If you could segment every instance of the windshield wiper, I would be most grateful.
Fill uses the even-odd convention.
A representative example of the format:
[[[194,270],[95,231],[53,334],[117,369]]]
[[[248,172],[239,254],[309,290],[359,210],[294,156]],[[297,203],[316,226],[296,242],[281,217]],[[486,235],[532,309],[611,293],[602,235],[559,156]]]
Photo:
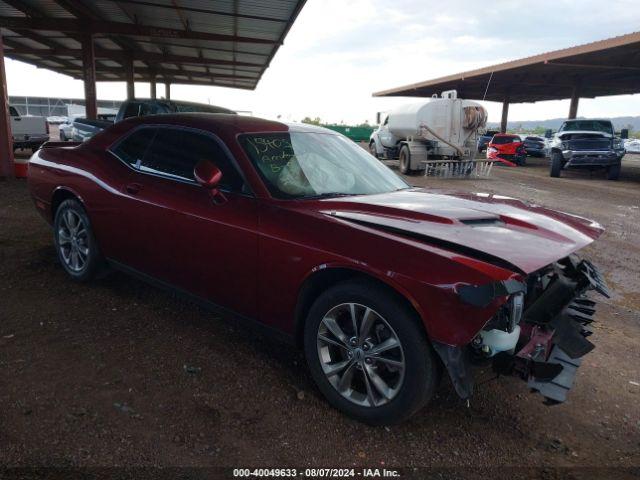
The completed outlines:
[[[338,197],[342,197],[355,195],[357,194],[353,194],[338,192],[327,192],[319,194],[300,197],[300,199],[318,199],[325,198]]]

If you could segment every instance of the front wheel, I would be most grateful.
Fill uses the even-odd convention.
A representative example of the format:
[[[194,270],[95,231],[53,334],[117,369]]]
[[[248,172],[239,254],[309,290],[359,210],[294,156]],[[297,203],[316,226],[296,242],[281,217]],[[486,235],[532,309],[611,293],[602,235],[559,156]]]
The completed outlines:
[[[551,157],[551,164],[550,177],[560,177],[562,166],[562,154],[559,152],[552,152]]]
[[[352,417],[369,424],[378,425],[398,423],[410,417],[426,404],[433,394],[440,377],[440,366],[422,326],[415,313],[398,298],[377,284],[366,281],[349,281],[337,285],[324,292],[314,303],[306,320],[304,332],[304,347],[306,359],[313,378],[319,389],[333,406]]]
[[[102,266],[104,262],[93,233],[89,219],[80,202],[74,199],[69,199],[62,202],[56,212],[54,222],[54,240],[59,260],[66,272],[76,281],[84,282],[92,279]]]
[[[613,165],[607,168],[607,179],[615,181],[619,179],[621,167],[621,165]]]
[[[379,158],[379,156],[377,152],[375,141],[371,140],[369,144],[369,150],[371,154],[372,155],[376,158]]]

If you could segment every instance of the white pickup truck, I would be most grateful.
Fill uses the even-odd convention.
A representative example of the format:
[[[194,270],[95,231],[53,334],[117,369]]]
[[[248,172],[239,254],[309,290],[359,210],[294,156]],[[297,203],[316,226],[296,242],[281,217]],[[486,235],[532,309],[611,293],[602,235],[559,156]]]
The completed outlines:
[[[35,152],[41,145],[49,140],[49,128],[45,117],[33,116],[21,116],[15,107],[9,106],[10,118],[13,141],[13,150],[29,148]]]

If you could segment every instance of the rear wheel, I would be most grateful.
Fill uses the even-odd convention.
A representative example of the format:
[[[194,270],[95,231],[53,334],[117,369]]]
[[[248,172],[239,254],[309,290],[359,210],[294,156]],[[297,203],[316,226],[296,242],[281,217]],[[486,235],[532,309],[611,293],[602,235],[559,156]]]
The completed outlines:
[[[64,130],[60,130],[59,133],[60,141],[65,142],[67,141],[67,138],[65,133]]]
[[[613,165],[607,168],[607,179],[610,180],[618,180],[620,175],[621,165]]]
[[[400,150],[399,155],[399,169],[402,174],[407,175],[411,175],[412,171],[410,167],[411,156],[409,148],[407,145],[403,145]]]
[[[105,263],[99,251],[88,216],[79,201],[71,198],[62,202],[56,212],[54,222],[54,240],[58,257],[65,271],[75,280],[82,282],[92,279]]]
[[[334,286],[320,295],[311,308],[305,324],[304,337],[305,356],[313,378],[319,389],[334,407],[363,422],[376,425],[397,423],[410,417],[426,404],[434,392],[440,377],[440,365],[415,314],[400,299],[377,284],[365,281],[349,281]]]
[[[562,168],[562,154],[556,151],[551,153],[551,164],[550,177],[560,177]]]

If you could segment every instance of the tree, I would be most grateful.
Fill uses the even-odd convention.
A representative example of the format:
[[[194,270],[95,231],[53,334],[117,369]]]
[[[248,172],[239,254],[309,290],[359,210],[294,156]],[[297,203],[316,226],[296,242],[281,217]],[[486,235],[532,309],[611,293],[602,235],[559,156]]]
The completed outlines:
[[[318,117],[316,117],[312,119],[311,118],[307,116],[302,119],[302,123],[317,125],[321,125],[322,123],[320,118]]]

